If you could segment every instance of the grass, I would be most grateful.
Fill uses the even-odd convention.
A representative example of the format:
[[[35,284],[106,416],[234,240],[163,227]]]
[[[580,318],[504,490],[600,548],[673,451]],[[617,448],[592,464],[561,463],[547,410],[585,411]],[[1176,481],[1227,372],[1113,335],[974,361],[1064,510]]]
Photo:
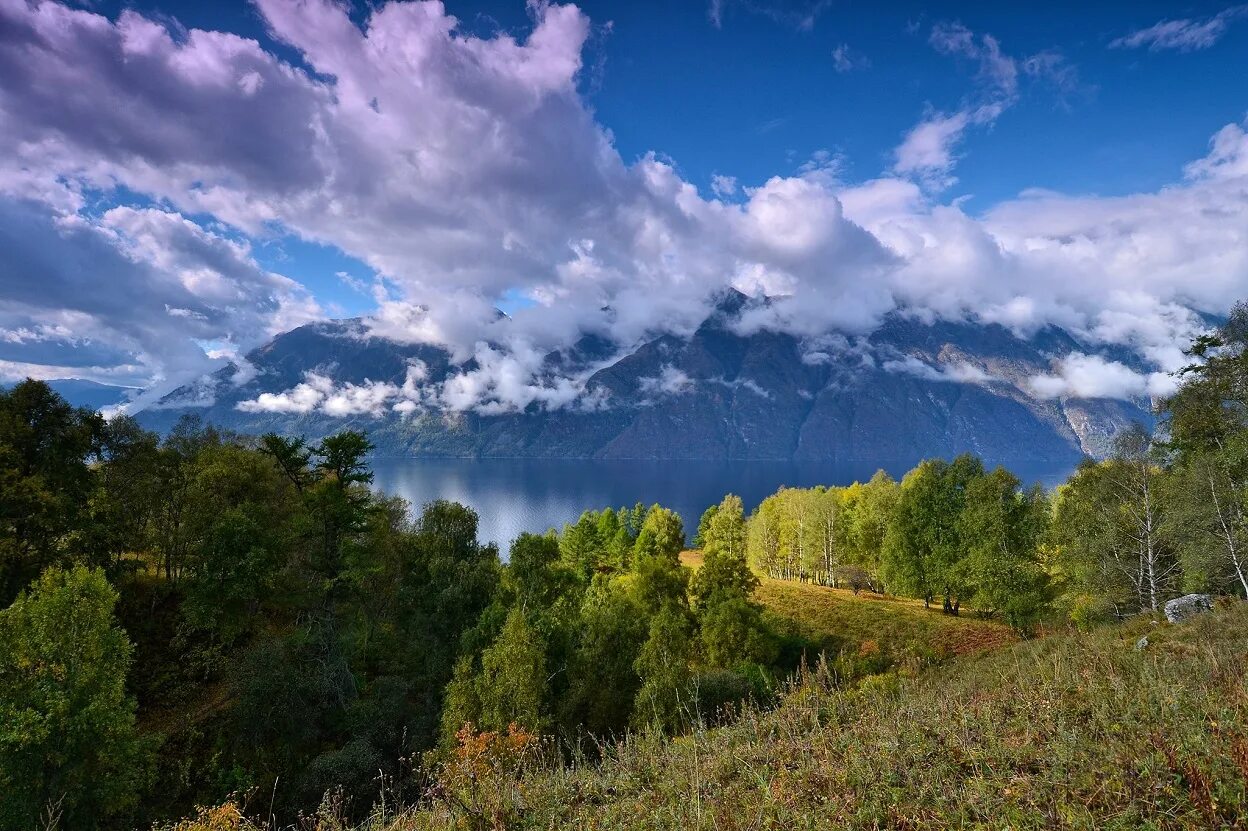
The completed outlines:
[[[843,828],[1136,829],[1248,828],[1248,605],[1236,604],[1177,627],[1136,622],[1084,634],[1055,635],[957,659],[914,678],[897,675],[872,678],[856,689],[841,690],[810,677],[773,712],[748,714],[737,724],[666,742],[650,737],[632,738],[596,767],[531,770],[517,780],[479,778],[474,802],[452,798],[464,785],[453,780],[423,809],[374,823],[388,831],[465,828],[706,829]],[[1152,643],[1138,652],[1133,643],[1146,630]]]
[[[1066,632],[1023,643],[1004,625],[966,613],[956,618],[907,599],[763,578],[757,594],[774,628],[813,654],[887,654],[895,670],[848,685],[825,663],[793,683],[775,710],[748,710],[730,726],[700,729],[676,739],[636,734],[609,748],[597,763],[564,765],[538,737],[522,734],[469,734],[418,806],[377,809],[373,818],[356,827],[342,818],[351,795],[339,795],[300,827],[320,831],[444,831],[452,829],[721,829],[838,828],[1129,829],[1248,828],[1248,603],[1228,606],[1183,626],[1156,625],[1142,619],[1084,634]],[[263,831],[229,803],[176,826],[179,831]],[[701,553],[688,550],[681,560],[696,570]],[[1151,644],[1138,652],[1134,643],[1147,631]]]
[[[937,608],[925,608],[921,601],[863,592],[857,595],[846,589],[834,589],[809,583],[762,578],[756,597],[767,609],[774,628],[812,645],[812,653],[823,651],[835,654],[845,649],[857,650],[874,646],[898,656],[909,654],[936,657],[948,657],[1004,646],[1018,639],[1008,627],[998,622],[981,619],[968,611],[957,617],[944,614]],[[700,551],[682,552],[682,562],[695,569],[701,565],[702,556]]]
[[[918,673],[898,671],[843,689],[824,671],[810,672],[772,712],[746,712],[737,723],[668,741],[653,735],[635,736],[608,750],[600,764],[559,766],[517,737],[476,738],[476,750],[446,768],[422,806],[378,814],[357,831],[448,831],[452,829],[823,829],[1181,829],[1204,828],[1248,829],[1248,604],[1234,603],[1175,627],[1141,619],[1084,633],[1066,632],[965,655]],[[314,829],[340,828],[329,812]],[[1150,643],[1141,651],[1134,644],[1147,632]],[[185,831],[215,826],[188,824]]]

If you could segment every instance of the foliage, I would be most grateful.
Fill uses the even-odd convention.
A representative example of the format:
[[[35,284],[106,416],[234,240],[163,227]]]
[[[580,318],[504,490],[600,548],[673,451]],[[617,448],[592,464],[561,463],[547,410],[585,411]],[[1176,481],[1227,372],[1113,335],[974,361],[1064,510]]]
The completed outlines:
[[[112,612],[118,598],[101,571],[78,566],[68,571],[50,568],[6,610],[0,612],[0,794],[0,829],[27,829],[42,825],[84,829],[134,808],[145,775],[147,746],[137,737],[134,700],[126,694],[125,680],[133,649]]]
[[[71,407],[37,381],[0,393],[0,602],[14,604],[0,614],[0,775],[9,826],[59,819],[64,827],[142,825],[238,794],[264,794],[272,821],[341,829],[367,815],[379,829],[391,804],[426,800],[406,825],[644,825],[788,824],[861,826],[1233,825],[1243,793],[1212,760],[1241,758],[1236,660],[1154,630],[1144,656],[1131,649],[1139,624],[1127,621],[1121,644],[1102,634],[1016,647],[1010,660],[965,657],[1059,624],[1051,608],[1082,627],[1159,608],[1178,592],[1200,590],[1248,595],[1248,307],[1240,305],[1220,329],[1196,340],[1158,432],[1125,431],[1108,460],[1087,463],[1050,495],[970,456],[922,462],[898,483],[883,473],[846,487],[782,488],[749,516],[734,495],[702,514],[694,552],[686,552],[683,519],[661,506],[590,510],[558,532],[518,537],[507,564],[477,538],[477,515],[464,506],[436,501],[413,514],[405,503],[369,491],[368,437],[350,430],[313,441],[272,435],[246,440],[185,419],[163,437]],[[204,812],[201,825],[248,828],[240,811]],[[799,680],[779,712],[768,716],[778,681],[795,672]],[[1183,673],[1204,673],[1222,697],[1206,697]],[[163,748],[151,757],[136,724]],[[1086,750],[1071,737],[1087,734],[1100,744]],[[1176,734],[1164,744],[1148,725]]]
[[[510,794],[523,794],[523,808],[508,828],[585,827],[619,829],[759,827],[768,828],[1070,828],[1137,829],[1241,828],[1248,811],[1248,663],[1248,607],[1240,605],[1177,627],[1151,628],[1149,650],[1143,654],[1131,648],[1142,627],[1105,628],[1090,635],[1065,634],[1027,642],[972,660],[958,661],[911,678],[905,674],[875,676],[847,689],[828,672],[810,672],[774,712],[748,711],[730,727],[697,730],[677,743],[642,738],[627,741],[597,765],[552,769],[530,764],[500,786]],[[455,829],[465,814],[451,800],[440,800],[395,818],[390,829]]]

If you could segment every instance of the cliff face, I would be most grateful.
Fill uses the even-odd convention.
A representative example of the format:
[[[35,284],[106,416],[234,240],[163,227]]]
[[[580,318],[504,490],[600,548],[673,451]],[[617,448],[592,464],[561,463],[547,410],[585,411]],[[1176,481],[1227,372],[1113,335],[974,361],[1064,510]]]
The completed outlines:
[[[399,343],[368,335],[359,321],[333,321],[300,327],[251,352],[246,373],[232,366],[176,391],[138,416],[148,427],[167,429],[186,413],[238,432],[276,431],[317,437],[348,427],[367,430],[381,453],[399,455],[574,458],[866,460],[907,459],[971,451],[999,462],[1073,462],[1086,455],[1104,455],[1115,432],[1135,420],[1151,423],[1147,402],[1098,399],[1041,399],[1032,395],[1027,379],[1050,370],[1054,359],[1084,348],[1066,333],[1052,328],[1023,340],[1000,326],[919,322],[896,317],[862,340],[831,337],[821,346],[772,332],[737,334],[731,324],[740,301],[731,298],[688,339],[663,335],[620,357],[602,341],[586,337],[575,348],[546,357],[552,375],[576,367],[601,366],[586,381],[583,405],[494,415],[426,408],[404,415],[384,407],[375,414],[331,415],[322,408],[304,412],[246,412],[238,404],[293,389],[311,372],[340,385],[386,382],[400,387],[413,361],[423,363],[424,384],[436,384],[472,365],[453,365],[447,353],[437,347]]]

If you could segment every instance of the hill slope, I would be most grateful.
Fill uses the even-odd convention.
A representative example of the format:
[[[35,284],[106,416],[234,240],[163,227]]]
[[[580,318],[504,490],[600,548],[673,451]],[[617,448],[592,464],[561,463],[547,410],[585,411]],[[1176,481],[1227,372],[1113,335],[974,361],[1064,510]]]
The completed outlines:
[[[807,651],[812,662],[819,651],[834,655],[844,651],[880,650],[896,659],[908,655],[943,658],[1006,646],[1017,639],[1011,629],[1000,622],[980,619],[969,612],[957,617],[946,615],[936,608],[925,608],[921,601],[864,592],[857,594],[845,589],[834,589],[810,583],[772,579],[762,576],[755,597],[765,608],[772,626],[778,631],[814,646]],[[689,549],[681,554],[682,563],[696,570],[702,563],[702,552]]]
[[[1138,620],[1084,634],[1056,635],[958,659],[916,676],[875,676],[854,689],[838,689],[816,673],[791,692],[773,713],[747,713],[738,723],[670,741],[649,737],[631,738],[595,766],[544,768],[540,753],[520,736],[465,747],[444,773],[428,802],[415,811],[376,816],[359,831],[471,828],[703,829],[838,828],[1186,829],[1248,827],[1248,608],[1240,602],[1176,627]],[[250,827],[228,806],[180,827],[182,831]],[[1151,643],[1140,651],[1134,644],[1146,632]],[[314,827],[341,828],[330,820]]]
[[[1248,605],[1240,604],[1182,625],[1150,628],[1144,620],[1083,635],[1055,636],[961,659],[912,679],[876,678],[849,692],[829,688],[814,679],[790,695],[779,710],[669,743],[634,739],[598,767],[530,773],[515,787],[495,781],[475,797],[489,815],[508,818],[519,828],[675,829],[680,828],[1142,828],[1248,827]],[[468,818],[455,793],[389,827],[396,829],[448,829]],[[1132,646],[1143,630],[1149,631],[1151,644],[1141,652]]]

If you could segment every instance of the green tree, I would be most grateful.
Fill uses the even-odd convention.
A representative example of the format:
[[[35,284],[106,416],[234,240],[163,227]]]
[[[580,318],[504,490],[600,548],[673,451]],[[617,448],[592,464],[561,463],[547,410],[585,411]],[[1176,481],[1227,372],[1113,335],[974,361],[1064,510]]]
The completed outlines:
[[[965,546],[966,555],[960,566],[965,572],[963,583],[973,587],[972,604],[985,614],[1002,613],[1008,623],[1019,631],[1029,631],[1040,618],[1047,600],[1047,579],[1040,562],[1039,545],[1046,528],[1048,506],[1042,490],[1037,488],[1024,492],[1018,479],[999,466],[990,473],[971,482],[967,487],[965,505],[959,520],[959,535]]]
[[[939,595],[945,613],[957,614],[962,600],[970,588],[965,582],[967,571],[958,565],[964,554],[964,546],[958,532],[967,486],[984,475],[982,462],[966,453],[950,462],[927,460],[908,473],[903,480],[881,554],[881,566],[884,578],[890,589],[921,598],[927,605]]]
[[[706,535],[712,520],[719,508],[719,504],[715,504],[708,507],[701,515],[693,541],[693,548],[700,549],[704,547],[706,543]]]
[[[81,531],[95,479],[88,463],[99,449],[104,424],[99,415],[87,409],[71,407],[44,382],[28,379],[0,393],[0,606],[6,605],[49,564],[66,564],[70,553],[66,545],[71,535]]]
[[[776,638],[763,620],[761,606],[738,594],[718,597],[699,612],[698,642],[701,648],[701,661],[705,666],[715,669],[731,669],[746,663],[765,665],[775,660],[778,649]]]
[[[677,732],[687,727],[692,703],[689,698],[690,665],[693,649],[693,628],[687,612],[676,604],[667,604],[651,619],[648,636],[638,655],[634,665],[641,682],[633,708],[633,725],[639,728],[654,727],[667,732]]]
[[[1185,589],[1192,591],[1210,591],[1248,596],[1248,492],[1232,472],[1238,465],[1226,456],[1240,453],[1240,444],[1248,444],[1237,436],[1226,441],[1224,452],[1195,450],[1185,453],[1165,481],[1165,499],[1171,518],[1167,525],[1167,537],[1179,553]]]
[[[680,563],[679,555],[684,545],[683,526],[680,515],[655,504],[649,511],[638,535],[633,556],[635,578],[633,583],[635,594],[643,608],[652,613],[668,603],[685,604],[690,571]]]
[[[690,588],[697,607],[707,606],[722,598],[749,598],[760,582],[747,563],[746,526],[741,498],[730,494],[719,505],[706,532],[703,566],[692,577]]]
[[[125,683],[133,648],[112,613],[118,597],[101,572],[80,567],[65,571],[51,567],[5,611],[0,611],[0,794],[0,827],[17,831],[37,827],[92,828],[133,808],[145,776],[147,752],[135,729],[135,702],[126,695]]]
[[[583,731],[595,736],[606,737],[622,733],[627,727],[640,681],[634,666],[642,645],[648,637],[647,615],[625,586],[622,578],[598,575],[586,595],[580,612],[579,637],[569,668],[570,679],[562,720],[569,736]]]
[[[1116,438],[1114,455],[1104,462],[1084,462],[1060,492],[1056,501],[1051,538],[1058,551],[1058,563],[1075,616],[1082,617],[1102,606],[1117,616],[1156,610],[1176,592],[1180,576],[1179,563],[1166,532],[1167,519],[1162,482],[1164,474],[1148,434],[1139,425]]]
[[[750,518],[747,529],[748,553],[753,566],[768,576],[774,578],[781,578],[783,569],[781,550],[782,504],[776,495],[763,500]]]
[[[545,646],[538,632],[529,623],[523,610],[516,608],[510,613],[497,640],[481,656],[481,672],[477,681],[476,695],[480,703],[480,728],[490,730],[504,730],[513,723],[532,732],[541,732],[548,726],[547,677]]]
[[[1194,362],[1181,371],[1182,382],[1177,392],[1161,405],[1171,450],[1177,451],[1173,476],[1166,487],[1167,505],[1173,515],[1168,527],[1170,542],[1180,551],[1186,587],[1193,590],[1229,591],[1248,595],[1248,302],[1237,303],[1226,321],[1216,332],[1198,337],[1188,353]]]
[[[598,515],[592,511],[584,511],[575,524],[566,524],[559,538],[559,546],[562,558],[568,569],[582,580],[587,583],[594,572],[605,562],[605,548],[604,541],[600,536]]]

